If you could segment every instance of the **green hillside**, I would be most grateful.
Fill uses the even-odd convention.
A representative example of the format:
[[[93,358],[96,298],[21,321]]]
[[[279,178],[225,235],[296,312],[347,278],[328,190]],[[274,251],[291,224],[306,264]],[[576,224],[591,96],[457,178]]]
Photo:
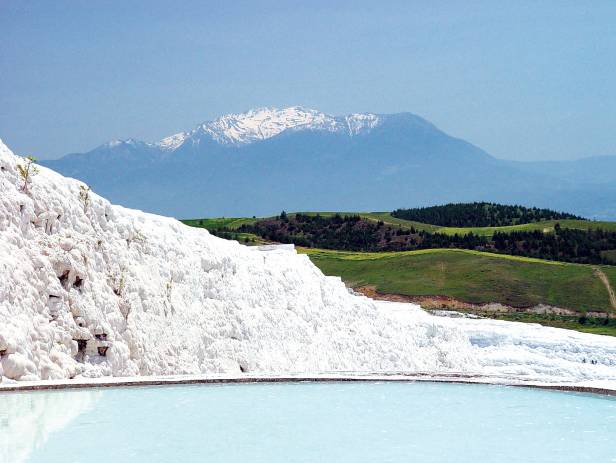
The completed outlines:
[[[443,233],[451,235],[456,234],[467,234],[471,232],[481,236],[491,237],[497,231],[503,232],[522,231],[531,231],[538,230],[546,232],[552,232],[556,223],[560,224],[561,228],[566,228],[583,230],[594,229],[592,230],[601,229],[608,231],[616,231],[616,222],[576,220],[572,219],[558,220],[551,220],[525,224],[497,227],[441,227],[434,225],[417,222],[409,221],[391,216],[389,212],[377,212],[373,213],[360,213],[359,215],[366,218],[374,220],[380,220],[387,224],[398,225],[407,228],[413,227],[420,230]],[[326,213],[332,215],[335,213]]]
[[[574,317],[518,313],[500,314],[498,318],[533,322],[597,333],[616,335],[616,318],[606,322],[605,317],[594,318],[584,316],[588,311],[613,312],[607,288],[597,276],[593,266],[546,261],[535,259],[463,250],[442,249],[384,253],[368,253],[307,249],[301,249],[325,274],[340,276],[347,285],[354,287],[373,287],[378,293],[411,296],[447,296],[464,302],[475,303],[495,302],[521,308],[544,304],[575,310],[580,314]],[[600,268],[610,280],[612,287],[616,287],[616,267],[604,266]]]
[[[214,218],[192,219],[182,220],[182,222],[189,226],[205,228],[209,230],[215,230],[224,228],[233,229],[238,229],[241,225],[253,223],[258,219],[254,218],[226,218]]]
[[[388,212],[302,212],[307,215],[320,215],[326,217],[337,214],[344,215],[358,215],[369,220],[382,221],[387,224],[398,226],[409,229],[413,227],[418,230],[443,233],[450,235],[473,233],[482,236],[491,237],[495,231],[505,232],[518,231],[529,231],[540,230],[546,232],[552,232],[556,223],[560,224],[561,228],[566,228],[583,230],[592,229],[602,229],[608,231],[616,231],[616,222],[576,220],[571,219],[559,220],[552,220],[533,223],[499,227],[444,227],[401,219],[394,217]],[[183,220],[187,225],[196,226],[201,226],[210,230],[222,228],[236,229],[245,224],[251,224],[260,219],[256,218],[210,218],[208,219],[199,219]],[[292,216],[293,212],[288,214]]]
[[[355,287],[369,285],[386,294],[419,295],[446,295],[468,302],[476,303],[499,302],[517,307],[526,307],[543,303],[581,311],[603,311],[611,309],[608,294],[603,284],[595,275],[591,266],[572,264],[454,249],[442,249],[387,253],[360,253],[307,249],[302,250],[327,274],[340,276],[350,285]],[[605,266],[608,271],[613,269]]]
[[[298,246],[339,250],[381,252],[441,248],[469,249],[559,261],[599,265],[604,264],[616,265],[616,222],[597,222],[573,219],[566,219],[497,227],[469,227],[465,228],[443,227],[400,219],[384,212],[367,213],[331,212],[319,212],[301,213],[297,212],[266,218],[223,218],[186,220],[185,224],[208,229],[215,235],[228,239],[234,239],[249,244],[258,244],[269,241],[294,243]]]

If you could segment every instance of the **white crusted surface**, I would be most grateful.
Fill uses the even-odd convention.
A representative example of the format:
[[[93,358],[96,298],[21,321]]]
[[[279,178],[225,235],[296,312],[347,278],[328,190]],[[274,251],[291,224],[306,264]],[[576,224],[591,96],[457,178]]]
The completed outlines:
[[[350,371],[357,372],[414,371],[492,374],[549,381],[616,380],[616,339],[528,325],[480,320],[453,320],[430,316],[412,304],[375,303],[367,298],[350,295],[339,279],[325,276],[303,255],[284,249],[264,252],[211,236],[205,230],[188,227],[174,220],[114,206],[92,193],[88,201],[80,199],[80,183],[43,168],[23,193],[16,165],[24,162],[0,143],[0,347],[3,381],[90,377],[217,373],[284,373]]]

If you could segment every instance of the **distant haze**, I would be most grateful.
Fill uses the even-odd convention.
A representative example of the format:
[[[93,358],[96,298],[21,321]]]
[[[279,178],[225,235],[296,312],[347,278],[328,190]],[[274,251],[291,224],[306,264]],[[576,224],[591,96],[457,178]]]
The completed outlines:
[[[111,139],[129,137],[152,142],[224,114],[256,107],[302,105],[336,115],[358,112],[391,113],[409,111],[425,117],[450,134],[470,141],[498,158],[521,160],[552,160],[616,154],[616,66],[612,63],[616,52],[616,1],[576,2],[550,1],[536,2],[393,2],[343,1],[339,2],[207,1],[164,2],[86,1],[65,2],[4,0],[0,2],[0,136],[18,153],[50,158],[73,152],[85,152]]]

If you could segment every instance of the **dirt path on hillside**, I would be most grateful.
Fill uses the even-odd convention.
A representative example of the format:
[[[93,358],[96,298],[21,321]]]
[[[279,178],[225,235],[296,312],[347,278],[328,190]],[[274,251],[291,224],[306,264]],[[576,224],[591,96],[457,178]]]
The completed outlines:
[[[597,267],[592,267],[596,275],[602,282],[605,286],[607,290],[609,295],[609,299],[612,307],[612,309],[616,310],[616,295],[613,288],[612,288],[609,280],[605,274],[601,269]]]

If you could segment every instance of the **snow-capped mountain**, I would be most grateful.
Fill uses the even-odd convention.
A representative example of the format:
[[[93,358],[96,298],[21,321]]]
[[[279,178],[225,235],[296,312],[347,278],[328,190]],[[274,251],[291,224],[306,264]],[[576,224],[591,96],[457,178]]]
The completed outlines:
[[[229,114],[153,143],[133,139],[115,140],[86,153],[74,154],[42,163],[62,173],[85,181],[96,191],[123,205],[177,217],[267,215],[286,210],[385,210],[450,202],[483,200],[547,207],[599,219],[616,219],[616,156],[592,163],[584,160],[568,167],[561,163],[516,163],[496,159],[474,145],[445,133],[428,121],[411,113],[387,114],[366,113],[334,116],[315,110],[296,106],[282,109],[262,108],[239,114]]]
[[[287,130],[306,130],[338,132],[354,136],[367,132],[378,125],[381,119],[375,114],[366,113],[360,114],[352,114],[340,117],[333,116],[311,109],[306,109],[299,106],[280,109],[274,108],[261,108],[238,114],[231,114],[225,115],[213,121],[202,123],[191,131],[174,134],[159,141],[155,145],[166,151],[174,151],[187,142],[197,143],[203,136],[210,137],[215,141],[223,145],[244,145],[271,138]]]

